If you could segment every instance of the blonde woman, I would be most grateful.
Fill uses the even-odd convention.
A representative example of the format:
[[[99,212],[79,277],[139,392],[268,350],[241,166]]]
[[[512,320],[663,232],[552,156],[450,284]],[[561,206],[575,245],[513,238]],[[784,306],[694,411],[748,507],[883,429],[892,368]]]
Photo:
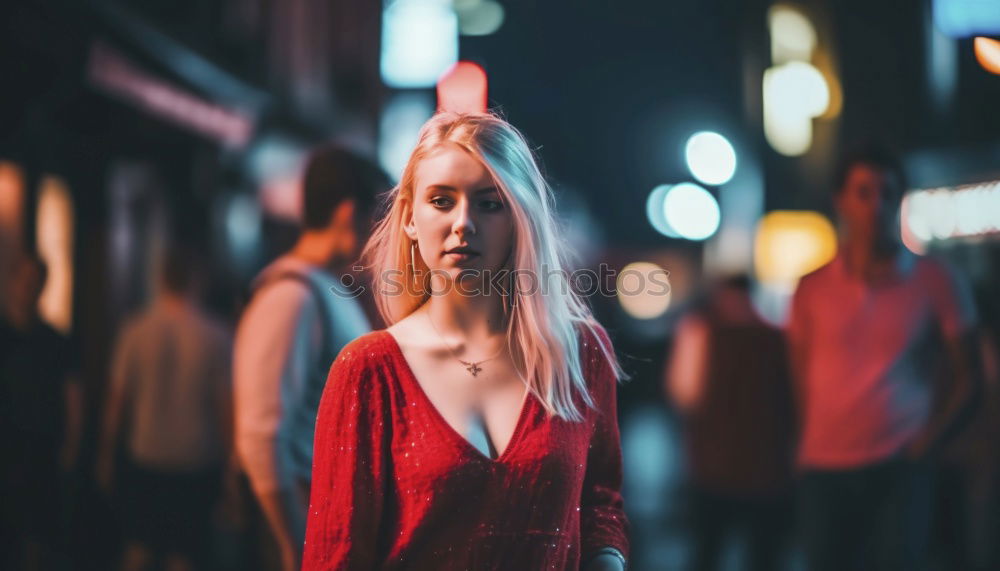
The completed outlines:
[[[551,194],[522,135],[496,115],[440,113],[428,122],[364,254],[381,313],[390,327],[361,337],[343,349],[331,368],[317,419],[312,488],[303,569],[624,570],[628,548],[621,494],[621,454],[616,412],[616,383],[622,373],[606,333],[567,282]]]

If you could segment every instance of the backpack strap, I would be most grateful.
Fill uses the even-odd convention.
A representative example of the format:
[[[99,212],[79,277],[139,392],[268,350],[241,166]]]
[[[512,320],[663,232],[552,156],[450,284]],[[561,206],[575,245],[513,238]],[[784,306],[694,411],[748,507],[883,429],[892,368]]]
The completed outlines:
[[[330,347],[332,339],[331,325],[329,319],[328,304],[324,297],[324,291],[316,282],[301,272],[285,270],[287,271],[276,272],[255,284],[251,292],[251,298],[267,287],[279,282],[289,280],[296,281],[306,286],[320,308],[320,318],[322,337],[320,356],[322,363],[330,364],[336,356],[332,354]]]

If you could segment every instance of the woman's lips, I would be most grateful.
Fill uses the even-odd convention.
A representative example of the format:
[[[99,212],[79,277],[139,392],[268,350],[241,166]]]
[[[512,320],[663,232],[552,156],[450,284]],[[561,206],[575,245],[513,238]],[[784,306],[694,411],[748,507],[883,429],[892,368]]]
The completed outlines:
[[[450,258],[457,261],[466,261],[470,260],[479,256],[479,253],[469,252],[465,252],[457,251],[455,252],[446,252],[445,255]]]

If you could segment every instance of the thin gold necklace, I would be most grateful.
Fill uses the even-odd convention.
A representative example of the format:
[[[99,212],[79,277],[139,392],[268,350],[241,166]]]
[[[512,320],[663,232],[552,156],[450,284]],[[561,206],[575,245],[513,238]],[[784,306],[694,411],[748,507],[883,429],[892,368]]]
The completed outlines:
[[[449,345],[435,325],[428,310],[426,315],[431,326],[443,343],[452,354],[454,358],[464,365],[467,371],[475,378],[483,369],[479,365],[496,358],[503,352],[504,348],[502,347],[496,354],[491,357],[477,361],[468,361],[461,359],[451,346]]]

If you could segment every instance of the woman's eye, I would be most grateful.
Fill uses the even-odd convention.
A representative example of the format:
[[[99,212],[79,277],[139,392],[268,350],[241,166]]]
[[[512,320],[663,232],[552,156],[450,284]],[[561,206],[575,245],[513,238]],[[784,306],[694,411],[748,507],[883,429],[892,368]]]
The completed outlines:
[[[444,197],[435,197],[430,200],[431,204],[437,207],[445,207],[450,205],[450,200]]]
[[[493,200],[486,200],[481,202],[483,208],[488,211],[495,211],[499,210],[503,208],[503,204],[501,201]]]

